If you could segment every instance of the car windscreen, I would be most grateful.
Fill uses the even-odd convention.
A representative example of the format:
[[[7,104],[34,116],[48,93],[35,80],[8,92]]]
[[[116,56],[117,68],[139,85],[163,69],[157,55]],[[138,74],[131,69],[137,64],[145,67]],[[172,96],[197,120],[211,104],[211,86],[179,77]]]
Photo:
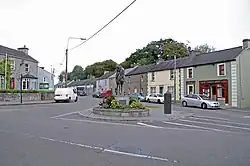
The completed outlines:
[[[158,97],[163,97],[163,95],[161,94],[157,94]]]
[[[198,95],[204,100],[209,100],[211,99],[207,96],[203,95]]]

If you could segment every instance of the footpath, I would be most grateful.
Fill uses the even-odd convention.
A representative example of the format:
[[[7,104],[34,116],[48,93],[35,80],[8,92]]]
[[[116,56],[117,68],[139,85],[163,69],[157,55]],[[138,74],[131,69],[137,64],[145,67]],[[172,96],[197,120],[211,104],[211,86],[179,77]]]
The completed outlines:
[[[52,100],[44,100],[42,101],[23,101],[23,103],[20,103],[20,101],[0,101],[0,106],[13,106],[17,105],[15,106],[20,105],[28,105],[43,104],[50,104],[55,102]]]

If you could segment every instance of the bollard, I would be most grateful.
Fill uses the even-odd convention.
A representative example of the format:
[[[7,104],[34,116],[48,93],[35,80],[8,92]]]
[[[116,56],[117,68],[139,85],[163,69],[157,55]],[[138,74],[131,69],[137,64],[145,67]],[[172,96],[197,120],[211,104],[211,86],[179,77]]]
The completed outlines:
[[[172,102],[171,99],[172,101],[171,97],[171,93],[165,93],[164,96],[164,114],[171,114],[172,110],[171,112],[171,106]]]

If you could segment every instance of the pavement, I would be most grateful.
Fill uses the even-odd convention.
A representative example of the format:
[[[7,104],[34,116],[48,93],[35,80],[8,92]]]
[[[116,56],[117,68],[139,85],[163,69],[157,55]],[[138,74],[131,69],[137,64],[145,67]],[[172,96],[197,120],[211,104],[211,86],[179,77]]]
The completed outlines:
[[[43,104],[54,103],[54,100],[45,100],[41,101],[23,101],[21,104],[20,101],[0,101],[0,106],[6,106],[21,105],[28,105],[39,104]]]
[[[195,108],[185,108],[174,106],[174,110],[193,114],[191,116],[170,120],[161,119],[145,122],[122,122],[102,121],[85,118],[79,115],[79,112],[90,109],[98,104],[99,100],[88,97],[81,97],[77,103],[61,103],[0,107],[0,166],[11,166],[15,165],[22,166],[42,166],[46,165],[61,166],[129,166],[151,166],[155,165],[160,166],[231,166],[239,165],[244,166],[250,166],[250,112],[246,110],[203,110]],[[158,104],[157,111],[159,118],[162,114],[160,112],[163,106]]]

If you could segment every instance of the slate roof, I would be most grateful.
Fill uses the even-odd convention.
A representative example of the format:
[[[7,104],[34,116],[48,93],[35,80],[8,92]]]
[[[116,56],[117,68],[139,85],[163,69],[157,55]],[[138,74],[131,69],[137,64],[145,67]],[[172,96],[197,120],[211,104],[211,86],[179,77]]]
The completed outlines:
[[[131,71],[126,74],[126,76],[128,76],[142,74],[146,73],[151,70],[152,67],[156,65],[154,64],[151,64],[147,65],[139,66],[135,68]]]
[[[115,72],[116,71],[111,71],[113,72],[108,72],[102,75],[101,77],[97,78],[97,80],[101,80],[106,79],[113,75]]]
[[[15,49],[10,48],[0,45],[0,54],[6,54],[6,53],[10,56],[14,58],[24,59],[25,60],[33,62],[38,63],[38,61],[29,55],[28,55],[23,52],[19,51]]]
[[[72,87],[73,86],[77,86],[88,85],[95,84],[96,80],[97,79],[92,79],[94,78],[90,79],[87,79],[83,80],[75,81],[68,85],[68,86]]]
[[[190,56],[182,58],[176,59],[176,68],[180,68],[196,66],[211,64],[223,62],[232,61],[242,52],[242,46],[238,46],[240,47],[236,47],[223,50],[216,51],[208,53],[202,53],[194,56]],[[174,69],[174,60],[169,60],[161,62],[160,63],[153,66],[148,72],[154,72],[158,71],[169,70]]]

